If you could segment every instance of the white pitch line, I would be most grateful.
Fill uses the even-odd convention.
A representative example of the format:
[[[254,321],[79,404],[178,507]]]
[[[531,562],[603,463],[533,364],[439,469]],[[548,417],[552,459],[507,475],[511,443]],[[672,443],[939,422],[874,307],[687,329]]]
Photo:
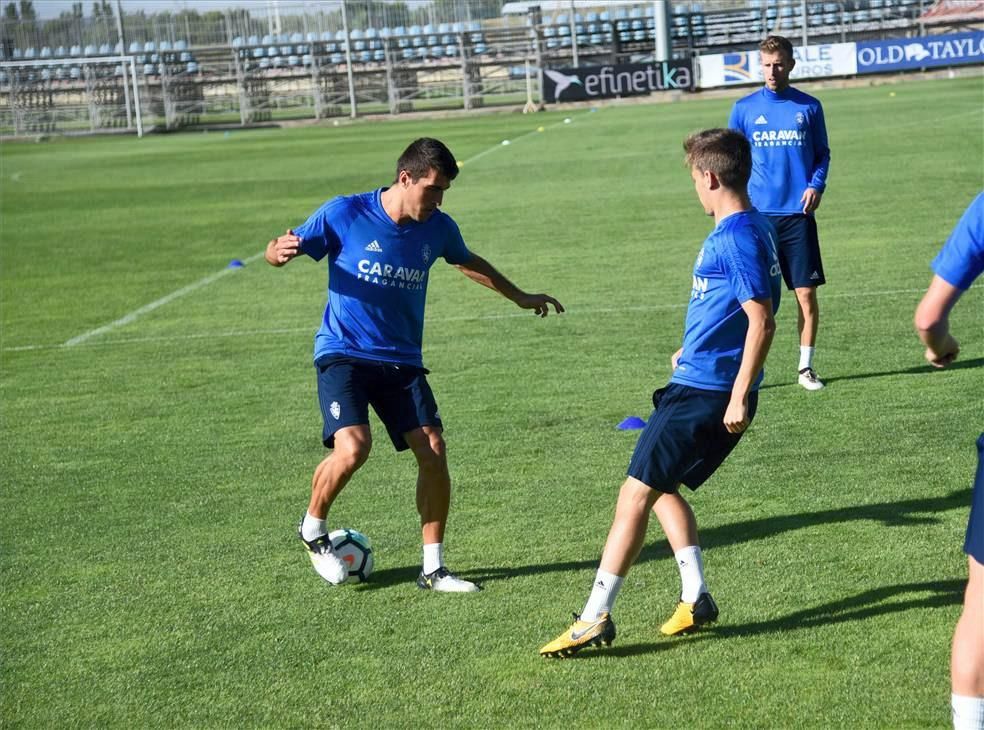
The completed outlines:
[[[159,337],[139,337],[114,339],[86,345],[90,347],[185,341],[192,340],[310,333],[313,327],[293,327],[189,334]],[[614,307],[588,307],[581,309],[567,310],[567,316],[575,317],[582,315],[616,314],[634,312],[649,312],[685,309],[690,302],[634,305]],[[530,317],[530,310],[485,314],[431,317],[426,320],[431,324],[466,321],[492,321]],[[821,299],[853,299],[925,292],[925,288],[901,289],[835,293],[825,295]],[[64,349],[70,346],[66,343],[61,344],[29,345],[2,348],[2,352],[17,352]],[[984,286],[978,285],[971,288],[976,292],[982,291]]]
[[[227,267],[198,281],[188,285],[133,311],[118,319],[72,338],[63,343],[63,347],[73,347],[92,338],[126,325],[176,299],[206,286],[237,269]],[[263,256],[264,252],[262,251],[244,260],[244,264],[249,264]]]
[[[3,348],[3,351],[21,351],[35,349],[47,349],[51,347],[73,347],[111,331],[129,324],[141,317],[175,300],[210,284],[235,270],[227,267],[200,280],[188,285],[131,312],[116,320],[76,336],[57,346],[26,346],[11,348]],[[502,146],[501,144],[489,148],[464,161],[462,165],[469,164]],[[259,259],[264,255],[265,249],[244,260],[247,264]],[[537,133],[536,129],[516,137],[516,141]],[[558,122],[550,127],[556,126],[564,122]]]

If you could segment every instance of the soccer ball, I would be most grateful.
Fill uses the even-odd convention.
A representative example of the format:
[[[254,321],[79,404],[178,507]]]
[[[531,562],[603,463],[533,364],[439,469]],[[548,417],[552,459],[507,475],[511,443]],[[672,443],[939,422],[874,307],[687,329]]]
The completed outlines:
[[[373,552],[369,538],[359,531],[348,528],[343,528],[330,533],[329,537],[333,550],[348,566],[348,581],[365,582],[373,571],[374,565]]]

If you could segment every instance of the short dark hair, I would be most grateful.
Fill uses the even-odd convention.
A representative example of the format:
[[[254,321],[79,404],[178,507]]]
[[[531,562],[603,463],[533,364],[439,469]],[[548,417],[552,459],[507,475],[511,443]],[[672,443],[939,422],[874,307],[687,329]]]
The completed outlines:
[[[770,35],[763,40],[759,45],[760,52],[771,53],[775,53],[779,52],[784,53],[790,60],[794,59],[793,45],[788,39],[782,36],[774,35]]]
[[[751,175],[752,163],[751,147],[749,141],[741,132],[731,129],[714,128],[697,132],[688,136],[683,145],[686,155],[686,164],[703,172],[708,171],[713,173],[726,188],[738,191],[745,190]]]
[[[443,143],[435,138],[418,138],[410,144],[404,151],[397,162],[396,177],[398,179],[401,171],[407,171],[414,182],[428,174],[431,170],[435,170],[450,180],[454,179],[458,173],[458,164],[453,154]]]

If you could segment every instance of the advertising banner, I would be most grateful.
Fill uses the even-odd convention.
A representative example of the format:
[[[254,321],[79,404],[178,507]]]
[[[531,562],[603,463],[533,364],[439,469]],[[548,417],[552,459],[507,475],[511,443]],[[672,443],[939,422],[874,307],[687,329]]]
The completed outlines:
[[[862,74],[976,63],[984,62],[984,31],[969,31],[960,33],[910,38],[857,42],[857,71]]]
[[[693,72],[689,61],[676,60],[664,62],[558,69],[544,69],[543,86],[543,100],[547,103],[590,100],[598,98],[611,98],[652,93],[656,91],[675,90],[689,90],[693,88]]]
[[[837,43],[794,47],[795,64],[790,79],[818,78],[851,75],[858,73],[856,43]],[[763,76],[759,63],[759,51],[748,51],[702,56],[699,60],[699,87],[706,88],[743,84],[763,83]]]

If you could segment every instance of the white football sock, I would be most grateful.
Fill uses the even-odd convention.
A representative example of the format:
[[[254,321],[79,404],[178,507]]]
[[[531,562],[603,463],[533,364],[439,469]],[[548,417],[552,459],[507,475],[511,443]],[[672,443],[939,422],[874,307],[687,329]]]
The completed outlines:
[[[984,730],[984,697],[970,697],[951,694],[952,717],[954,730]]]
[[[703,570],[702,552],[700,546],[688,546],[675,552],[674,554],[680,573],[682,586],[680,601],[687,603],[695,603],[700,594],[707,591]]]
[[[805,346],[800,346],[800,351],[799,370],[801,371],[806,368],[812,368],[812,364],[815,351],[815,347]]]
[[[303,520],[301,528],[301,533],[304,540],[310,541],[328,533],[326,519],[321,519],[313,516],[307,511]]]
[[[423,544],[423,572],[426,576],[444,566],[443,547],[443,543]]]
[[[600,614],[606,613],[611,614],[612,608],[625,578],[598,569],[590,596],[580,616],[580,620],[589,622],[597,620]]]

